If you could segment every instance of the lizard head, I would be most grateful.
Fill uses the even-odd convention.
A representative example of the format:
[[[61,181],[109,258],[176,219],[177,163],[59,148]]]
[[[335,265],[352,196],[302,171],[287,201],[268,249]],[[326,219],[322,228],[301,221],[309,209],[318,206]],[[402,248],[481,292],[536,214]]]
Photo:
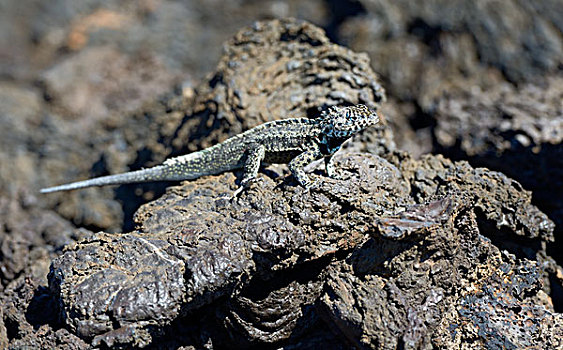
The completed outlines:
[[[332,106],[326,111],[322,113],[321,120],[323,126],[323,130],[327,137],[346,138],[379,122],[379,118],[377,114],[364,105],[360,104],[354,106],[344,107]]]

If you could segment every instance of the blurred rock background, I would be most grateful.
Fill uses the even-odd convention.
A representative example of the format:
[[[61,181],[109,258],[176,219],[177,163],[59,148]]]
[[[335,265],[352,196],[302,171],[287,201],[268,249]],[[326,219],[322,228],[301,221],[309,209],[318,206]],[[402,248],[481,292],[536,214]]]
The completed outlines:
[[[85,191],[59,196],[38,196],[37,191],[42,187],[76,179],[124,171],[162,160],[171,150],[163,149],[158,139],[173,137],[174,127],[184,114],[172,112],[165,121],[153,117],[160,110],[179,109],[198,92],[194,89],[217,64],[224,43],[241,28],[261,19],[289,17],[304,19],[324,28],[332,41],[369,55],[373,69],[380,75],[388,95],[381,112],[394,130],[396,145],[418,157],[425,153],[441,153],[455,160],[466,159],[472,164],[504,172],[533,193],[533,202],[556,223],[556,241],[546,250],[561,264],[563,260],[563,145],[563,2],[555,0],[529,2],[525,0],[429,1],[342,0],[280,1],[161,0],[121,1],[83,0],[21,1],[3,0],[0,9],[0,291],[20,276],[35,271],[41,284],[46,284],[42,272],[64,245],[94,230],[118,231],[131,229],[131,217],[140,202],[153,198],[139,189],[132,192],[139,199],[134,206],[116,189]],[[555,310],[563,310],[560,300]]]

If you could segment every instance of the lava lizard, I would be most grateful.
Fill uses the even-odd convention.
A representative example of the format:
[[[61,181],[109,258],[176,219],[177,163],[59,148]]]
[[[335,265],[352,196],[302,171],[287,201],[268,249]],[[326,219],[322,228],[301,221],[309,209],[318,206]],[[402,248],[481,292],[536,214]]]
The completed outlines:
[[[206,175],[213,175],[243,167],[243,175],[238,193],[256,177],[261,163],[287,163],[292,174],[303,187],[311,188],[313,184],[305,172],[304,167],[314,161],[323,158],[325,159],[326,172],[331,177],[336,177],[332,157],[342,144],[354,134],[379,122],[377,114],[361,104],[356,106],[342,107],[333,106],[322,112],[320,117],[314,119],[296,118],[267,122],[206,149],[166,160],[163,164],[150,168],[114,175],[104,176],[87,180],[41,189],[41,193],[78,189],[87,187],[158,181],[176,181],[194,179]]]

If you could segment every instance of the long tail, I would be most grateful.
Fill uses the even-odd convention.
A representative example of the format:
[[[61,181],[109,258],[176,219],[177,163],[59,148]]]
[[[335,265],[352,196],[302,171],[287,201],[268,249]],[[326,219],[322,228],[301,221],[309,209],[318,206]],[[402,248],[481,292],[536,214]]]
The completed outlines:
[[[146,169],[126,173],[107,176],[41,189],[40,193],[49,193],[59,191],[78,189],[87,187],[158,181],[177,181],[195,179],[201,176],[216,174],[242,167],[244,163],[244,154],[245,146],[239,142],[237,137],[233,137],[222,144],[218,144],[207,149],[167,160],[161,165]]]
[[[119,174],[100,177],[92,179],[46,188],[40,190],[41,193],[47,193],[84,188],[89,187],[111,185],[117,185],[129,183],[137,183],[155,181],[171,181],[192,179],[198,176],[200,174],[179,171],[178,166],[162,165],[151,168]]]

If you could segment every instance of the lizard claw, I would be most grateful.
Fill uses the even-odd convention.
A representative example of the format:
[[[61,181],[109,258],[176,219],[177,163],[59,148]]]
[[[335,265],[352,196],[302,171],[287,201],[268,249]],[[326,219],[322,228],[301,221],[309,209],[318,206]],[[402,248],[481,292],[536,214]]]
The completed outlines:
[[[315,190],[319,190],[322,186],[322,182],[318,180],[313,180],[315,181],[310,181],[309,183],[304,186],[307,191]]]
[[[329,177],[332,179],[338,180],[342,180],[345,178],[342,175],[336,172],[332,172],[328,174],[328,178]]]
[[[263,178],[258,178],[254,178],[244,179],[241,181],[241,185],[235,190],[230,198],[230,200],[234,200],[237,196],[245,190],[249,188],[253,183],[263,182]]]
[[[231,201],[235,199],[246,187],[244,186],[239,186],[232,194],[229,198]]]

